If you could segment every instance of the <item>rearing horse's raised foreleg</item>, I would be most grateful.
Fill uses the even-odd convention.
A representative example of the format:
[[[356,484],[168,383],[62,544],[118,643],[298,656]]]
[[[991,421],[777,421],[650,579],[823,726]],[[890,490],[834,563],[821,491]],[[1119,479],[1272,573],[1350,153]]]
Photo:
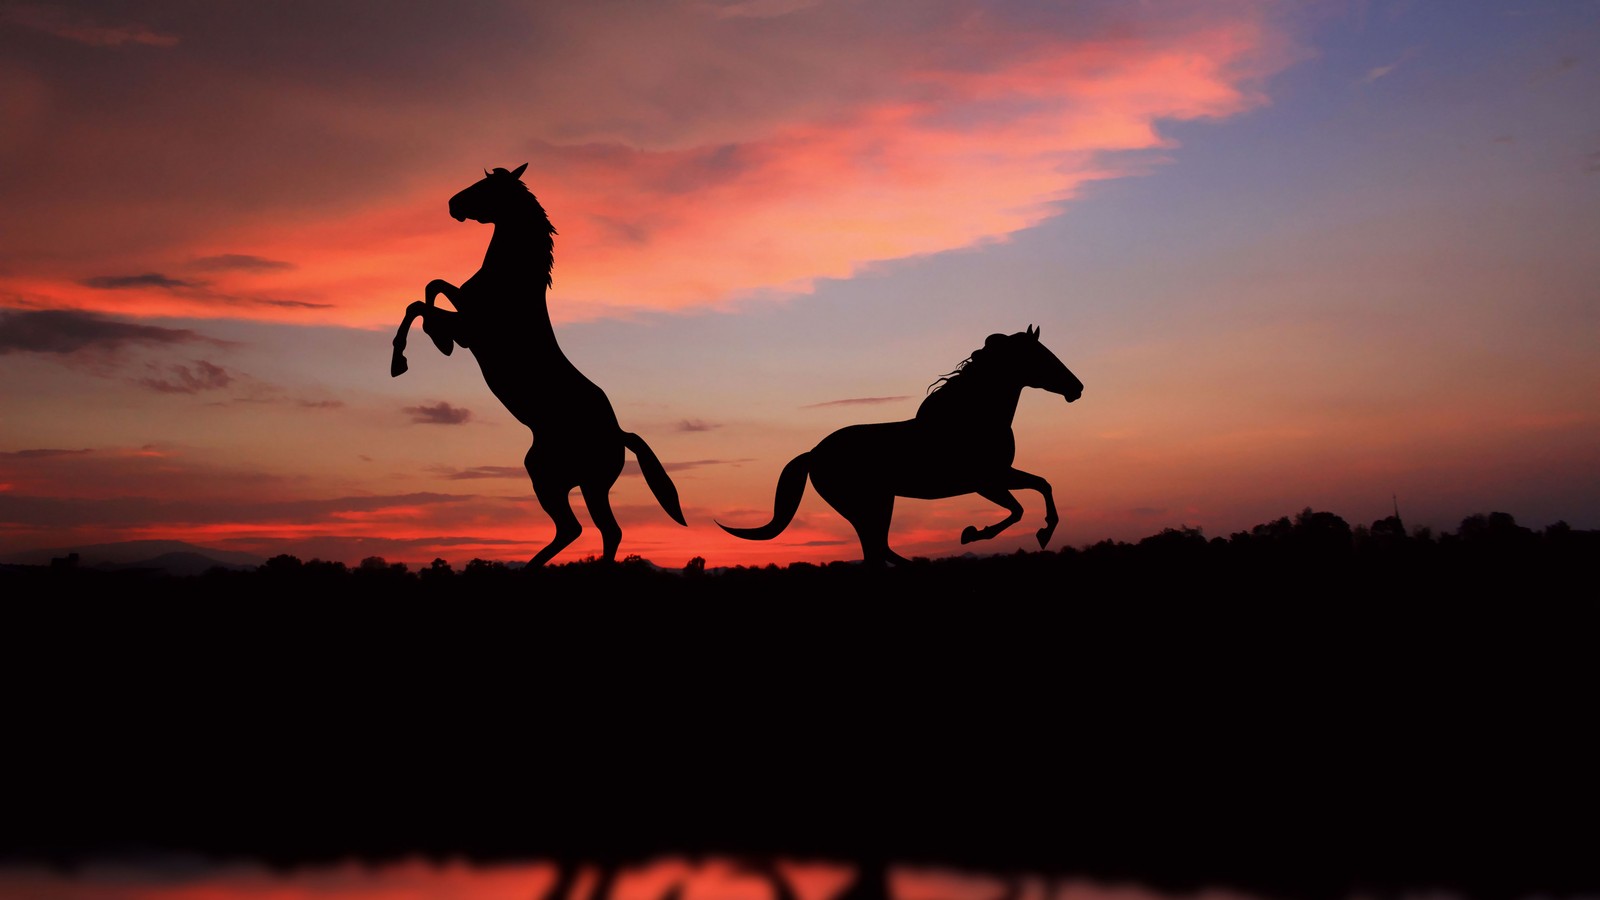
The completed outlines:
[[[408,333],[413,321],[420,316],[423,320],[423,329],[443,355],[451,355],[455,343],[467,346],[452,323],[456,314],[435,306],[435,298],[441,293],[459,309],[459,288],[438,278],[429,283],[425,289],[425,300],[410,302],[393,342],[394,348],[391,363],[391,376],[396,377],[406,371],[408,366],[404,356]]]

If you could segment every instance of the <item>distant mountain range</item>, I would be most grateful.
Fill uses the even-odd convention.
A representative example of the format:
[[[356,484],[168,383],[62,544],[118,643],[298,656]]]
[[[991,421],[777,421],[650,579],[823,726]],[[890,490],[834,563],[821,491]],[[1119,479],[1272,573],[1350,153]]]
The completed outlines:
[[[50,565],[52,560],[78,554],[78,566],[108,570],[151,569],[179,576],[197,575],[215,567],[230,569],[255,569],[265,561],[261,558],[247,553],[209,548],[174,540],[137,540],[130,541],[37,550],[9,555],[0,562],[25,565]]]

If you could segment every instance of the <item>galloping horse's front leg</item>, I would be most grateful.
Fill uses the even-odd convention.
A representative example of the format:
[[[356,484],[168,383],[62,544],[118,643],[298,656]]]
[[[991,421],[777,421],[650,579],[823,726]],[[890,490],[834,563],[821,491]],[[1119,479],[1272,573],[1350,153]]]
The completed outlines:
[[[1013,467],[1008,474],[1006,486],[1011,489],[1031,489],[1040,493],[1044,500],[1046,508],[1045,526],[1039,530],[1036,534],[1041,549],[1047,545],[1058,523],[1059,519],[1054,501],[1052,488],[1049,482],[1040,476],[1017,469]]]
[[[1046,507],[1046,525],[1036,533],[1041,549],[1047,545],[1059,520],[1051,486],[1048,481],[1039,476],[1010,467],[1000,487],[977,491],[979,495],[1006,509],[1009,515],[999,523],[980,529],[969,525],[962,531],[961,544],[993,538],[1021,518],[1022,506],[1009,491],[1017,489],[1030,489],[1038,491],[1044,499]]]
[[[959,540],[963,545],[974,541],[992,539],[1011,525],[1020,520],[1022,512],[1022,506],[1007,489],[1003,488],[989,488],[977,491],[980,496],[1006,509],[1008,513],[1007,517],[999,523],[980,529],[970,525],[964,529]]]

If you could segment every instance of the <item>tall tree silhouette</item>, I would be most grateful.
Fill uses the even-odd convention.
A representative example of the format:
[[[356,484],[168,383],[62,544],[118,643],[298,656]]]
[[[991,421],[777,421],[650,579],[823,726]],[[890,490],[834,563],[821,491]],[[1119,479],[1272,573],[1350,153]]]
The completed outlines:
[[[529,566],[541,566],[574,541],[583,529],[570,505],[570,491],[580,489],[592,519],[602,534],[604,559],[614,560],[622,535],[607,496],[623,468],[626,450],[634,453],[649,488],[663,508],[677,523],[686,525],[675,486],[651,448],[639,435],[622,430],[606,393],[582,374],[561,352],[549,318],[546,293],[552,282],[554,228],[541,205],[520,179],[526,164],[511,172],[500,167],[449,199],[449,213],[457,221],[474,220],[495,226],[481,269],[458,287],[438,278],[427,283],[424,300],[410,303],[393,342],[392,377],[408,370],[404,354],[409,327],[417,317],[437,348],[448,356],[456,344],[472,351],[489,388],[515,418],[534,432],[534,442],[524,461],[537,498],[556,525],[555,537],[529,561]],[[435,305],[439,294],[451,301],[454,312]]]
[[[794,458],[780,473],[773,518],[767,525],[745,528],[721,527],[737,537],[763,541],[778,536],[794,518],[808,477],[818,493],[856,529],[866,563],[907,562],[887,545],[895,497],[937,499],[975,493],[1006,509],[1008,517],[988,527],[967,526],[961,534],[961,543],[992,539],[1021,518],[1022,508],[1010,491],[1031,488],[1044,496],[1047,523],[1036,534],[1041,548],[1047,544],[1059,520],[1050,483],[1044,478],[1012,467],[1016,446],[1011,426],[1022,388],[1034,387],[1062,395],[1071,403],[1081,396],[1084,384],[1039,340],[1039,330],[1030,326],[1024,333],[994,334],[953,372],[939,380],[912,420],[848,426],[827,436],[816,447]]]

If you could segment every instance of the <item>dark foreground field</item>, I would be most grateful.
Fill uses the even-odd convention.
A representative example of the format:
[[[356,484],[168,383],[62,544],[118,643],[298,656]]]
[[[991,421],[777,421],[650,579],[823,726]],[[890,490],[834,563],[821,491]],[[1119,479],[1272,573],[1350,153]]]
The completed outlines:
[[[1584,533],[1508,543],[1396,542],[1382,552],[1207,542],[1179,532],[1149,543],[981,560],[924,561],[892,572],[835,566],[693,574],[584,563],[531,574],[487,566],[426,576],[373,565],[353,571],[288,565],[184,579],[14,568],[3,573],[7,756],[0,850],[6,858],[60,861],[180,850],[289,865],[346,858],[627,859],[671,851],[918,864],[1129,880],[1180,890],[1227,886],[1275,896],[1314,898],[1446,889],[1481,897],[1568,896],[1600,892],[1600,781],[1597,777],[1595,555]]]

